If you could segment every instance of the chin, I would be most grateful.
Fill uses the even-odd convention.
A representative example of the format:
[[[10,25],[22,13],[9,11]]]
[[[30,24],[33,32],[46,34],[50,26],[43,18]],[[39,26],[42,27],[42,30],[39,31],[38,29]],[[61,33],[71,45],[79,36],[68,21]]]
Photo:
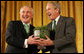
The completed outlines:
[[[27,23],[29,22],[24,22]]]
[[[48,19],[52,20],[54,19],[50,18]]]
[[[28,21],[24,21],[24,23],[28,23]]]

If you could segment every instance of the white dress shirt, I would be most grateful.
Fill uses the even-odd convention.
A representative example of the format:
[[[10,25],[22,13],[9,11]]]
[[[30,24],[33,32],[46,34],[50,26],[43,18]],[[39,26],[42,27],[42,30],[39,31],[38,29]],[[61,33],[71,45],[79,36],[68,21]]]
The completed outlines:
[[[56,26],[60,17],[60,15],[55,19],[56,22]],[[52,31],[53,29],[54,23],[54,19],[52,22]]]
[[[24,48],[28,48],[28,42],[27,44],[28,39],[25,39],[24,44],[23,48],[24,46]],[[29,29],[30,27],[30,23],[28,23]],[[23,25],[25,24],[24,22]]]

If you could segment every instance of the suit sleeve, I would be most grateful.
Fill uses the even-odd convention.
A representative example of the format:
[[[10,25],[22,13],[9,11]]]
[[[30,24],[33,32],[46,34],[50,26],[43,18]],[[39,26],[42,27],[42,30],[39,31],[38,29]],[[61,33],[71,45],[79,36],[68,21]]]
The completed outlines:
[[[71,17],[70,19],[66,20],[65,33],[64,31],[65,35],[65,36],[62,37],[62,38],[54,40],[54,46],[57,47],[61,47],[70,43],[73,43],[75,40],[76,33],[75,22]]]
[[[23,47],[24,45],[24,40],[26,40],[21,37],[17,35],[16,34],[16,30],[14,29],[17,29],[13,26],[15,26],[13,22],[11,22],[13,21],[9,22],[6,32],[6,40],[7,44],[17,47]]]

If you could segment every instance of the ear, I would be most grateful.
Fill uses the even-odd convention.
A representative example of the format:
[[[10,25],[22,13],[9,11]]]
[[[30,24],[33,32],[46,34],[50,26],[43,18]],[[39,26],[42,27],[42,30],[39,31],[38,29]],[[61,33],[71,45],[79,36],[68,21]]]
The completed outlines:
[[[33,15],[31,17],[33,20]]]
[[[58,12],[59,12],[59,8],[56,8],[55,11]]]
[[[59,11],[59,8],[57,8],[57,11]]]

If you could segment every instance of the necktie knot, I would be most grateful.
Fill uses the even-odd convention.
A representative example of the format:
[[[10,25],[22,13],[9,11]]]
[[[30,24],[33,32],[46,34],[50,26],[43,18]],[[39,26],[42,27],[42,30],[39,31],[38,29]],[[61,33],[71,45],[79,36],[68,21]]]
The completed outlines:
[[[25,24],[25,27],[28,27],[28,24]]]

